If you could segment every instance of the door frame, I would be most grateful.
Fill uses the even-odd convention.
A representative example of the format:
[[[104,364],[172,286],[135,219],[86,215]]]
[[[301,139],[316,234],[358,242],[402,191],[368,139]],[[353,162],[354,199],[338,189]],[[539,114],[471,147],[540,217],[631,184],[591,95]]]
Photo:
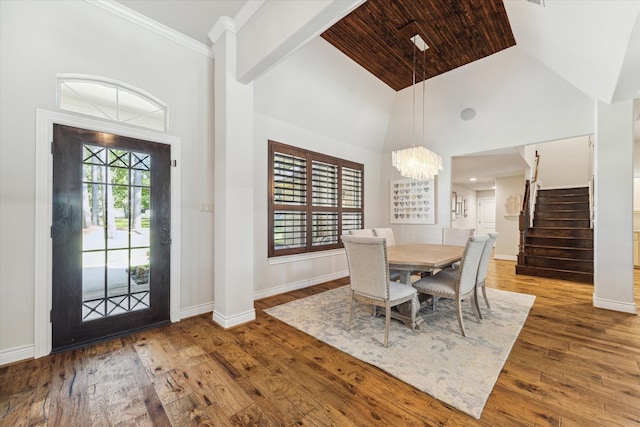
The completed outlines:
[[[73,114],[36,109],[36,139],[35,216],[34,226],[35,244],[34,287],[34,357],[38,358],[50,354],[52,347],[52,326],[50,316],[52,305],[52,244],[51,240],[53,164],[51,149],[53,138],[53,124],[59,124],[171,145],[171,160],[180,165],[180,138],[157,131],[142,129],[113,122]],[[171,225],[172,235],[170,269],[170,321],[175,322],[180,320],[181,295],[180,268],[181,245],[180,214],[180,168],[171,166]]]

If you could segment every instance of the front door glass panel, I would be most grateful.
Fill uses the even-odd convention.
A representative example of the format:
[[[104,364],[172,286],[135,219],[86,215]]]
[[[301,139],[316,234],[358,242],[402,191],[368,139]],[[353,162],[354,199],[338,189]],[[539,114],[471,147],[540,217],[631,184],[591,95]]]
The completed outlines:
[[[151,158],[149,154],[88,144],[83,144],[83,217],[82,250],[82,318],[83,322],[150,308],[150,276],[151,240],[150,236]]]

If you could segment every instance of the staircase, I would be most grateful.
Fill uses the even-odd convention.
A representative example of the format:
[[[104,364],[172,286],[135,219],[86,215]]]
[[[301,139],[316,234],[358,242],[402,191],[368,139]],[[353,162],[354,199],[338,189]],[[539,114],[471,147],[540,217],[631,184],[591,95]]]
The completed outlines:
[[[546,190],[538,190],[537,194],[534,214],[533,227],[529,227],[525,230],[524,244],[518,259],[516,267],[516,274],[520,274],[573,281],[593,284],[593,230],[590,226],[589,187]]]

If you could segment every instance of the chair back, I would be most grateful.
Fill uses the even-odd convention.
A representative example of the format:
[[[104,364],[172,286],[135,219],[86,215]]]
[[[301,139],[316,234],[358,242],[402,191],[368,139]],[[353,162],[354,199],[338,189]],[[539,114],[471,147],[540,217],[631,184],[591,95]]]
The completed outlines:
[[[490,232],[492,233],[488,233],[489,238],[484,247],[480,262],[478,269],[477,279],[477,283],[482,283],[485,281],[492,250],[499,233],[495,232]]]
[[[386,240],[386,245],[387,247],[396,245],[394,234],[392,229],[390,228],[373,228],[373,231],[376,237],[384,237]]]
[[[467,240],[474,234],[475,229],[471,228],[443,228],[442,233],[442,244],[447,245],[464,246],[467,244]]]
[[[349,269],[350,281],[350,287],[355,293],[379,300],[385,300],[389,298],[389,272],[386,249],[385,239],[380,237],[365,237],[344,235],[342,238],[344,245]]]
[[[349,229],[349,234],[353,236],[374,237],[375,237],[373,230],[374,229],[351,229],[350,231]]]
[[[458,275],[457,292],[460,296],[466,294],[472,291],[476,285],[478,270],[483,251],[486,244],[489,239],[489,235],[484,235],[482,236],[471,236],[468,240],[464,250]]]

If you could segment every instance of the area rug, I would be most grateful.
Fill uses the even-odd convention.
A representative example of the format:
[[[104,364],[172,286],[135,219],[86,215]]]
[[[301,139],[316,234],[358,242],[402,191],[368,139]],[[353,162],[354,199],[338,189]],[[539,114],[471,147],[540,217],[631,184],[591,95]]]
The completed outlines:
[[[484,407],[503,366],[535,300],[535,296],[487,288],[487,293],[492,309],[489,313],[480,301],[484,317],[481,324],[476,323],[469,302],[462,304],[467,338],[460,334],[453,301],[440,299],[435,313],[429,306],[420,311],[419,315],[422,319],[419,330],[414,331],[395,319],[391,323],[388,348],[383,348],[384,332],[384,316],[372,317],[370,306],[356,303],[351,331],[345,331],[350,295],[349,286],[343,286],[335,289],[267,309],[266,313],[336,348],[385,371],[391,375],[442,401],[478,419]]]

